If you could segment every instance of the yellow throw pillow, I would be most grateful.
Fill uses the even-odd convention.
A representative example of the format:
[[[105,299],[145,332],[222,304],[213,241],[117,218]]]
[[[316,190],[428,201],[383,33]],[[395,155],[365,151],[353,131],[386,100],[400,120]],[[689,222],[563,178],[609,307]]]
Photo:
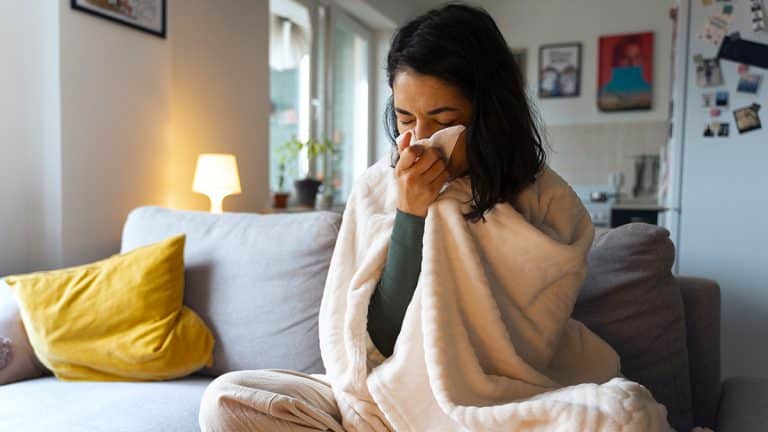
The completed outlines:
[[[34,351],[43,364],[62,380],[91,380],[110,381],[171,379],[187,375],[205,366],[211,366],[214,341],[211,332],[196,313],[183,305],[185,236],[180,235],[90,264],[67,269],[7,277],[5,281],[15,293],[19,303],[22,319]]]

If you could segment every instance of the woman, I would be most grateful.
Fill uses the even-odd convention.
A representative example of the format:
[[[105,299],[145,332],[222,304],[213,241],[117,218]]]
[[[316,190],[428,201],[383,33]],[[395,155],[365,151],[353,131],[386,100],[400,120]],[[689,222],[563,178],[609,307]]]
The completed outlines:
[[[431,206],[449,183],[466,180],[471,182],[471,203],[463,217],[470,224],[481,224],[496,205],[514,202],[520,192],[532,185],[544,167],[546,156],[534,113],[527,99],[522,75],[503,37],[490,16],[480,9],[454,4],[428,12],[400,28],[392,42],[387,62],[388,81],[392,91],[386,119],[393,142],[398,135],[403,135],[394,148],[391,166],[397,181],[397,205],[385,266],[368,306],[369,353],[379,360],[392,355],[421,271],[423,229]],[[231,372],[215,380],[206,391],[200,413],[200,423],[204,431],[262,430],[267,431],[345,430],[347,416],[342,414],[333,390],[335,386],[319,376],[284,370]],[[427,138],[442,129],[460,124],[467,128],[448,159],[435,148],[409,144],[417,140]],[[376,431],[394,429],[384,416],[378,415]]]

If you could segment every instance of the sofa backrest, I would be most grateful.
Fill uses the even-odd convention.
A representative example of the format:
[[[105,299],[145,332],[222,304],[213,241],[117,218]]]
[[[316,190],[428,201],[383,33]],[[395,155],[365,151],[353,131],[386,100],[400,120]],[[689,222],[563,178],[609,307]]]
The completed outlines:
[[[633,223],[613,229],[598,229],[589,256],[589,272],[576,303],[573,316],[609,343],[620,355],[623,373],[627,378],[640,383],[649,389],[657,401],[666,406],[670,423],[677,430],[691,430],[693,420],[684,306],[679,287],[671,271],[675,256],[675,250],[667,229],[643,223]]]
[[[124,228],[122,247],[124,252],[178,233],[187,234],[185,253],[186,281],[185,303],[202,316],[216,337],[213,367],[202,372],[213,376],[233,370],[272,368],[285,368],[311,373],[324,373],[318,342],[318,313],[330,261],[341,221],[341,215],[329,212],[271,215],[228,213],[222,215],[144,207],[130,213]],[[614,229],[597,231],[589,257],[590,270],[572,314],[610,344],[621,355],[623,375],[646,386],[658,401],[667,407],[670,421],[677,430],[690,430],[692,421],[691,391],[684,311],[680,290],[671,270],[675,254],[668,230],[645,224],[630,224]]]
[[[318,342],[318,313],[324,286],[342,215],[330,212],[266,215],[239,213],[211,214],[202,212],[169,210],[157,207],[142,207],[131,212],[124,226],[121,250],[125,252],[179,233],[186,233],[185,260],[185,304],[198,313],[211,329],[216,339],[213,366],[201,372],[213,376],[235,370],[273,368],[285,368],[311,373],[324,373]]]

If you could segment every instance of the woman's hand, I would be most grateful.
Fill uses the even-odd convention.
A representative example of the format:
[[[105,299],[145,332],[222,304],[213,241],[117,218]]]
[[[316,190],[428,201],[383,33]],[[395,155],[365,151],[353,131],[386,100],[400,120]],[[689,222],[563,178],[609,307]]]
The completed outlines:
[[[395,169],[399,194],[398,207],[400,211],[422,217],[426,217],[428,207],[437,197],[441,188],[450,176],[449,172],[441,154],[438,149],[416,145],[410,146],[413,134],[410,130],[405,135],[398,146],[400,157]]]

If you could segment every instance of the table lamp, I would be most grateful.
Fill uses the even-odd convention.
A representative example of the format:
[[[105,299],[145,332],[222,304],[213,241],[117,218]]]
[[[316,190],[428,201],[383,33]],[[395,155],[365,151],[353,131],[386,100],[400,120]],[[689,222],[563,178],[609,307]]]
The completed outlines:
[[[222,204],[224,198],[229,195],[241,193],[241,188],[236,158],[231,154],[200,154],[197,161],[193,184],[193,191],[209,196],[211,206],[210,213],[222,213],[223,209]]]

